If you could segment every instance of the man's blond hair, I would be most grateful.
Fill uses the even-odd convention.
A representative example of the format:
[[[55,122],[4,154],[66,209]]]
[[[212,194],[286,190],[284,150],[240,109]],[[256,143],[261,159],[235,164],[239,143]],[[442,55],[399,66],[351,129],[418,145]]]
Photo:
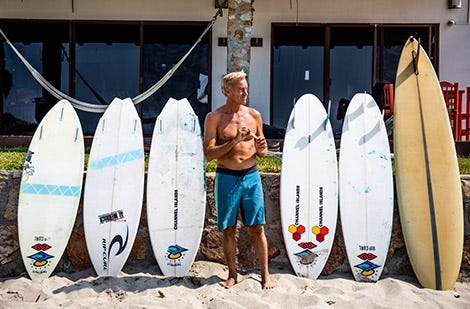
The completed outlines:
[[[222,92],[225,96],[226,94],[226,90],[231,89],[232,89],[233,83],[236,80],[242,79],[246,79],[246,73],[242,70],[243,71],[238,71],[229,73],[224,76],[221,81],[221,86]]]

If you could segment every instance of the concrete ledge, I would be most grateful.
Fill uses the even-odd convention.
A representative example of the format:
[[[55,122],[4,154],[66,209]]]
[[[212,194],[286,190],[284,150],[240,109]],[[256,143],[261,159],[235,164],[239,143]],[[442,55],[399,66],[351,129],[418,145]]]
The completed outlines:
[[[25,272],[19,249],[17,226],[17,213],[18,195],[21,176],[21,171],[0,171],[0,244],[0,277],[17,276]],[[268,238],[270,265],[280,268],[291,269],[285,251],[281,228],[279,198],[279,174],[262,173],[262,180],[265,194],[266,210],[266,233]],[[197,260],[209,260],[223,263],[223,255],[221,243],[221,232],[216,229],[216,215],[213,194],[213,184],[214,174],[207,173],[207,202],[204,232]],[[63,271],[68,273],[92,267],[85,244],[82,217],[82,205],[80,205],[73,232],[65,253],[55,271]],[[400,221],[398,210],[395,205],[391,244],[383,274],[400,275],[413,275],[413,271],[409,262],[401,230]],[[147,265],[153,265],[158,269],[151,247],[147,226],[146,206],[144,202],[140,224],[136,240],[129,258],[128,263],[143,263]],[[465,175],[461,177],[465,226],[465,241],[461,267],[460,280],[470,281],[470,176]],[[322,274],[326,275],[338,272],[350,272],[345,250],[339,218],[332,252]],[[241,226],[239,230],[238,253],[238,267],[245,270],[257,267],[254,251],[251,245],[248,230]]]

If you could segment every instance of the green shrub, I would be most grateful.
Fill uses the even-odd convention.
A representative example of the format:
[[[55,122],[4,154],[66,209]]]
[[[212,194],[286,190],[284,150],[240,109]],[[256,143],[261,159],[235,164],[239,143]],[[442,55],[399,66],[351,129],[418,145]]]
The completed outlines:
[[[256,160],[258,168],[261,172],[272,173],[279,173],[281,170],[281,159],[277,157],[268,155],[268,156],[261,158],[257,157],[257,160]],[[206,172],[215,172],[216,168],[216,162],[217,161],[213,160],[206,163]]]
[[[470,158],[466,157],[458,157],[458,161],[460,173],[462,175],[469,175],[470,173]]]
[[[0,151],[0,170],[22,170],[26,157],[26,151],[20,151],[16,150],[4,151],[2,148]]]
[[[27,151],[27,147],[5,148],[0,147],[0,170],[22,170]],[[281,170],[281,164],[282,160],[278,157],[269,155],[263,158],[257,158],[257,164],[260,171],[268,173],[279,173]],[[470,175],[470,157],[458,157],[458,162],[461,175]],[[216,168],[216,164],[215,159],[206,163],[206,172],[215,172]],[[88,163],[89,151],[87,147],[85,157],[85,170]],[[148,153],[145,154],[145,169],[148,170]]]

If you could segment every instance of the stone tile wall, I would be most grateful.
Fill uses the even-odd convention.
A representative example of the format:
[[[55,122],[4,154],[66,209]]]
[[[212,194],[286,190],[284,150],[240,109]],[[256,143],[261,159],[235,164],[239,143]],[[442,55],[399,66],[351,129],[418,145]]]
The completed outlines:
[[[25,272],[18,245],[17,218],[16,219],[19,186],[22,172],[16,171],[0,171],[0,277],[16,276]],[[279,201],[279,174],[261,174],[265,193],[266,213],[266,233],[268,239],[270,266],[278,268],[291,269],[285,251],[281,228]],[[205,225],[201,244],[197,259],[214,261],[223,263],[223,255],[221,242],[222,238],[221,232],[216,229],[216,216],[213,195],[213,184],[214,174],[207,174],[207,201]],[[72,272],[92,267],[88,255],[84,238],[82,209],[80,205],[72,235],[66,250],[56,271]],[[413,271],[409,262],[401,231],[399,213],[395,206],[392,237],[384,274],[401,275],[412,275]],[[151,247],[148,233],[145,201],[138,233],[128,263],[143,263],[157,266]],[[461,280],[470,280],[470,178],[462,175],[462,189],[464,198],[465,240],[461,269]],[[333,250],[322,274],[327,275],[337,272],[350,272],[345,252],[340,222],[338,222]],[[246,228],[240,227],[238,237],[238,266],[240,270],[248,270],[256,267],[256,257],[250,241],[250,236]]]
[[[251,58],[250,51],[250,43],[253,20],[253,0],[229,0],[228,3],[227,39],[227,72],[230,72],[242,70],[249,75],[250,59]]]

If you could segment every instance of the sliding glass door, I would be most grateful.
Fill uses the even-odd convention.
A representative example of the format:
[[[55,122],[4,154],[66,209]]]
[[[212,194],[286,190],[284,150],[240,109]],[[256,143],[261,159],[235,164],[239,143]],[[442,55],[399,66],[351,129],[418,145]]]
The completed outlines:
[[[324,50],[324,29],[321,27],[301,27],[293,29],[280,27],[276,32],[277,38],[273,50],[272,63],[273,67],[272,74],[273,86],[272,90],[273,96],[273,105],[271,118],[274,127],[285,128],[294,102],[307,92],[315,94],[321,100],[323,100]]]
[[[372,77],[373,41],[374,35],[373,28],[369,27],[352,27],[331,27],[330,38],[330,63],[329,70],[330,80],[329,97],[331,105],[330,110],[330,120],[332,125],[335,138],[339,138],[342,130],[342,117],[340,105],[348,103],[356,93],[362,93],[366,92],[370,94],[372,89]]]
[[[140,64],[139,25],[97,24],[84,23],[76,25],[75,35],[76,39],[75,48],[75,70],[76,78],[75,97],[79,100],[100,105],[110,104],[115,97],[122,99],[139,95],[139,70]],[[78,110],[82,125],[85,134],[93,134],[101,114],[86,112]]]
[[[419,25],[404,25],[336,24],[281,24],[272,24],[272,60],[271,125],[280,128],[285,128],[291,110],[295,100],[305,93],[313,93],[322,100],[326,109],[331,100],[330,118],[336,138],[340,138],[342,127],[342,116],[339,106],[346,107],[354,94],[366,92],[373,95],[379,106],[383,103],[382,95],[384,83],[394,83],[396,71],[401,50],[408,37],[412,35],[420,39],[423,46],[427,51],[437,69],[438,60],[436,56],[439,24]]]
[[[198,117],[202,126],[205,116],[209,111],[209,89],[208,85],[209,79],[209,45],[207,39],[197,46],[170,79],[152,96],[147,99],[142,105],[143,124],[145,134],[152,134],[155,121],[157,117],[170,97],[178,100],[187,98]],[[149,25],[144,27],[143,54],[143,87],[145,91],[159,80],[184,56],[198,38],[203,28],[197,25],[180,25]]]

